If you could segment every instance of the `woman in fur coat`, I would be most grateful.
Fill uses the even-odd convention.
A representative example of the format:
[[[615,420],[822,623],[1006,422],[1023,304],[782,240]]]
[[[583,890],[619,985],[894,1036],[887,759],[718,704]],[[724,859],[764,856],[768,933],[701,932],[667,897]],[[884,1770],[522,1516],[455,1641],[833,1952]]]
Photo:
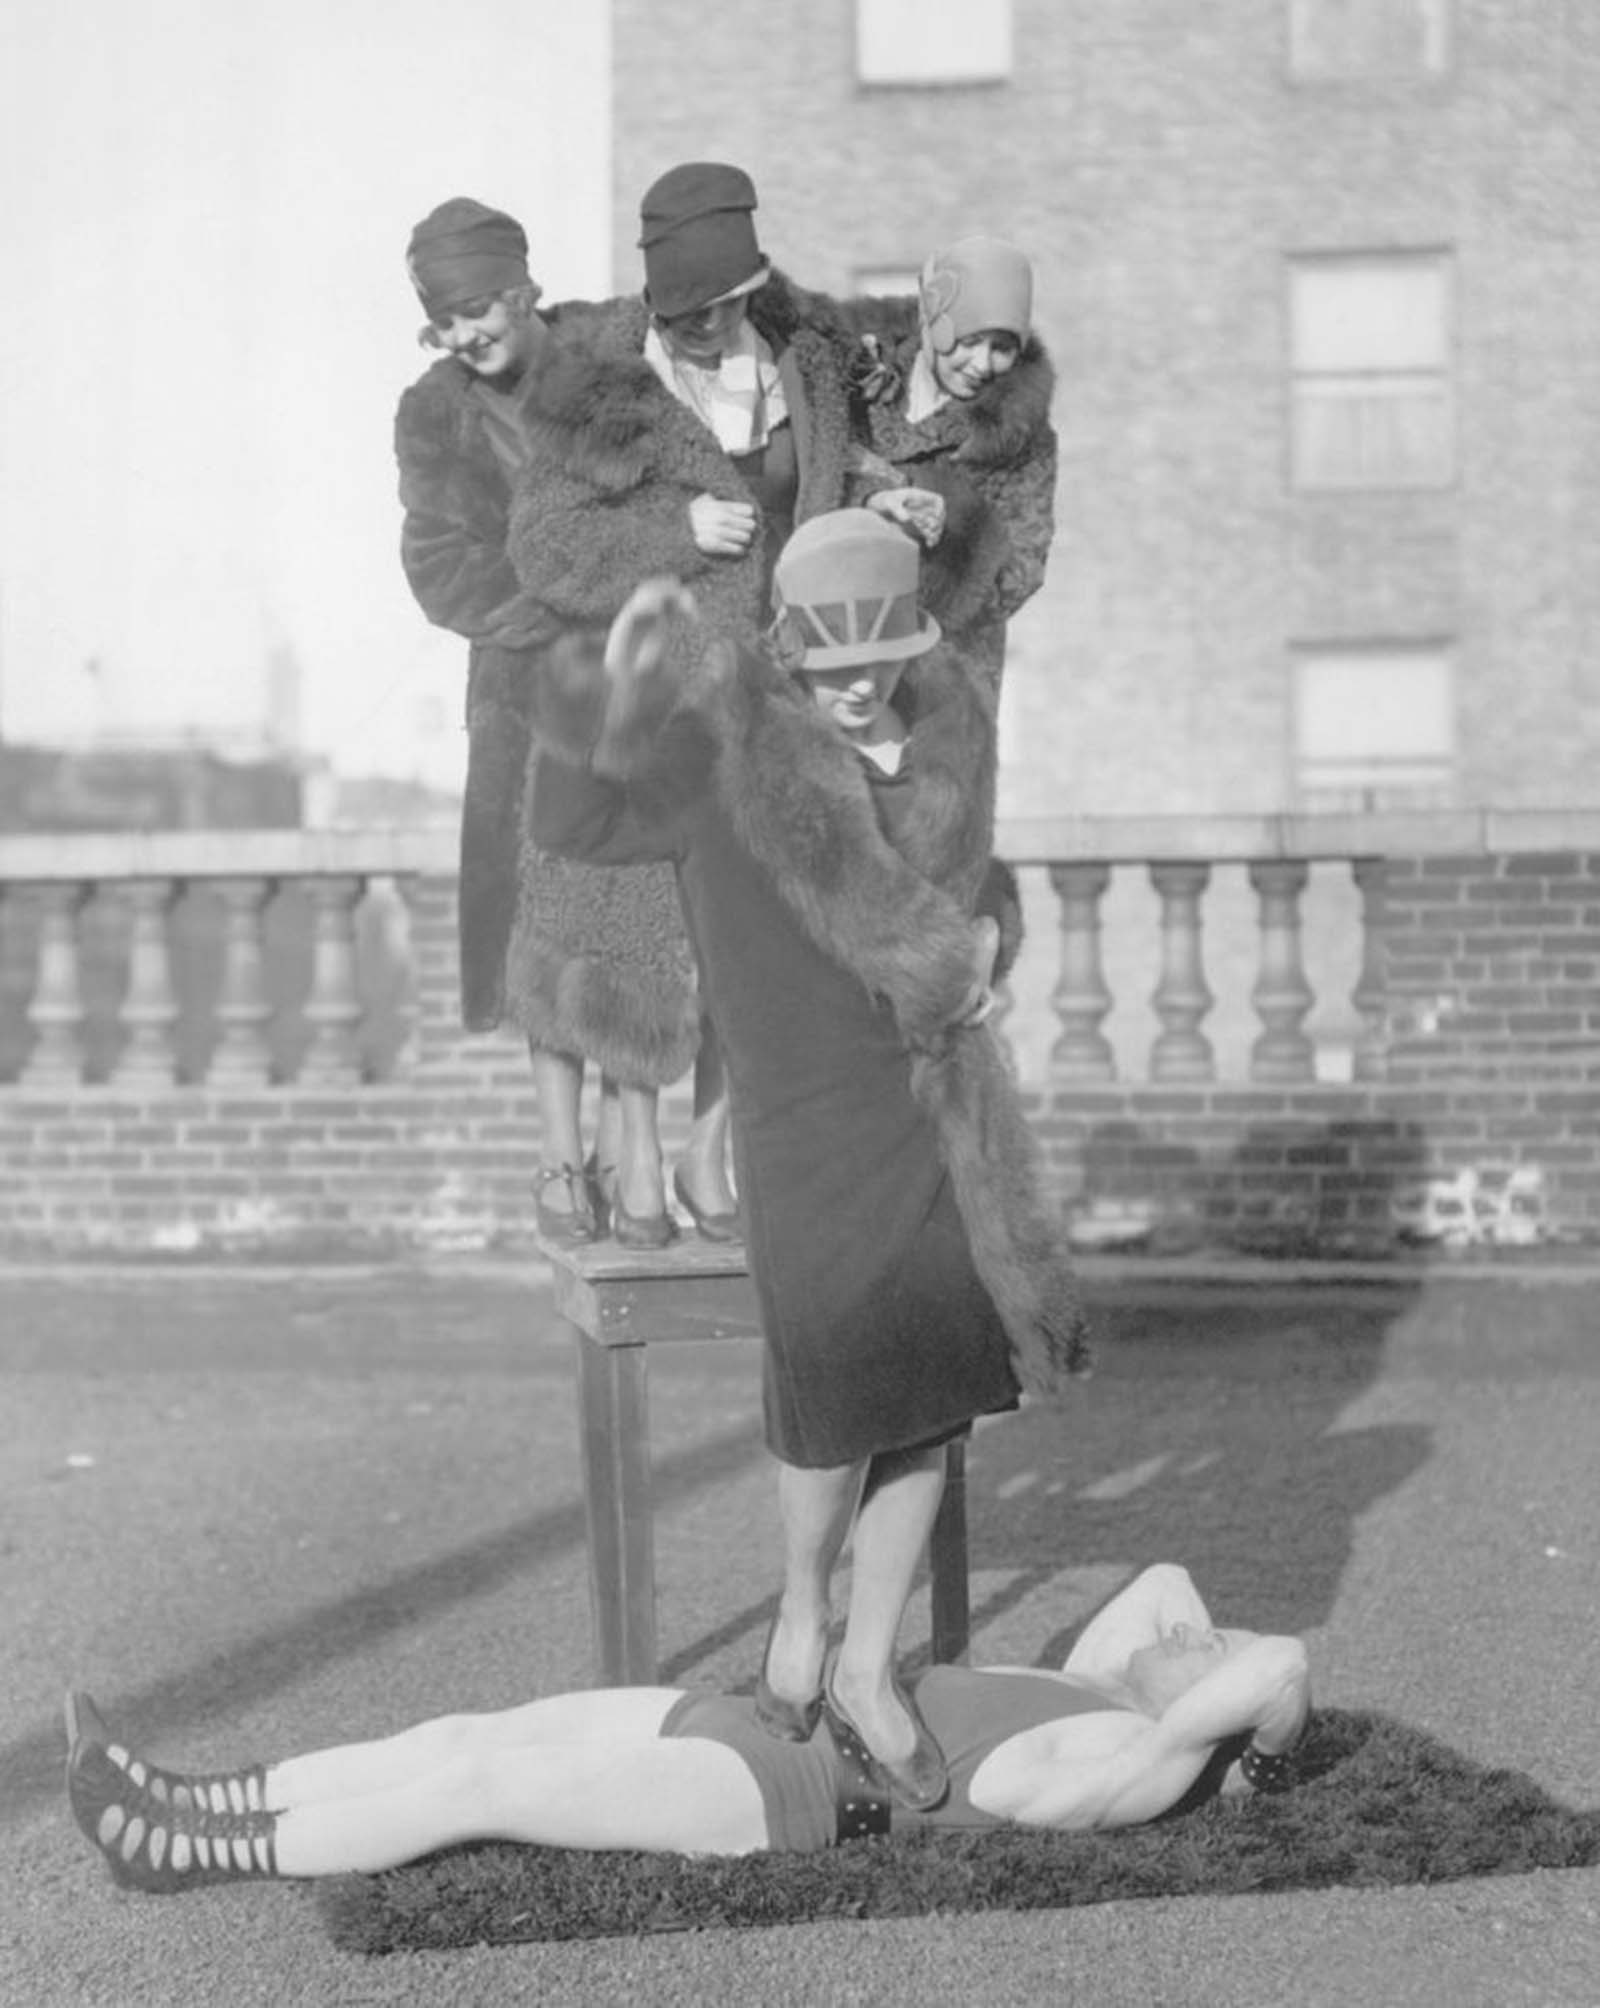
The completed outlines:
[[[850,498],[884,510],[928,545],[922,593],[949,641],[964,651],[998,697],[1008,619],[1040,588],[1053,535],[1057,445],[1049,415],[1054,373],[1038,338],[1031,333],[1032,271],[1022,251],[1000,239],[979,235],[933,252],[922,271],[916,300],[874,299],[843,303],[840,320],[853,339],[854,423],[860,444]],[[924,498],[930,491],[940,499],[930,510]]]
[[[598,308],[526,384],[518,403],[529,451],[512,512],[510,551],[525,590],[567,622],[605,627],[641,578],[668,573],[692,583],[707,630],[752,640],[767,617],[772,563],[791,526],[843,501],[847,469],[848,405],[841,346],[812,322],[825,303],[792,287],[764,258],[754,226],[756,190],[742,169],[718,162],[688,162],[665,172],[641,198],[644,295]],[[717,1239],[737,1217],[725,1177],[723,1136],[706,1127],[674,1177],[676,1195],[701,1230]],[[710,1064],[715,1035],[702,1042],[702,1066]],[[525,931],[519,926],[511,957],[515,969]],[[634,1205],[623,1179],[618,1200]]]
[[[778,1736],[808,1737],[823,1706],[829,1575],[852,1523],[854,1560],[847,1627],[825,1698],[845,1734],[857,1735],[900,1804],[936,1804],[947,1783],[941,1754],[892,1674],[895,1636],[941,1493],[944,1443],[981,1414],[1014,1406],[1020,1387],[1049,1390],[1084,1358],[1081,1311],[1066,1254],[1038,1196],[1032,1147],[985,1015],[999,929],[975,913],[991,852],[995,757],[992,707],[917,603],[917,546],[878,514],[851,508],[811,520],[786,545],[774,578],[779,617],[769,650],[711,648],[698,666],[681,586],[657,580],[632,594],[605,646],[569,637],[546,691],[561,697],[542,727],[576,765],[534,797],[534,837],[552,850],[596,860],[676,859],[706,996],[731,1072],[735,1163],[765,1340],[764,1405],[785,1533],[786,1583],[757,1690],[757,1716]]]
[[[529,707],[544,651],[561,630],[561,620],[520,585],[505,551],[512,481],[526,454],[514,402],[585,309],[565,306],[539,312],[522,229],[511,216],[459,197],[430,212],[412,235],[407,265],[429,319],[422,339],[443,354],[401,398],[394,431],[404,517],[400,552],[408,580],[428,619],[468,638],[468,763],[461,834],[460,951],[463,1016],[469,1030],[490,1030],[508,1016],[528,1037],[540,1107],[541,1159],[535,1207],[542,1232],[559,1240],[591,1239],[599,1229],[578,1122],[584,1063],[595,1063],[603,1079],[601,1156],[630,1163],[636,1190],[655,1182],[656,1203],[640,1210],[662,1219],[656,1089],[686,1072],[695,1057],[699,1017],[695,980],[671,873],[658,866],[620,875],[526,853],[518,841],[530,750]],[[518,950],[509,983],[506,962],[522,887]],[[721,1152],[720,1110],[705,1147]]]

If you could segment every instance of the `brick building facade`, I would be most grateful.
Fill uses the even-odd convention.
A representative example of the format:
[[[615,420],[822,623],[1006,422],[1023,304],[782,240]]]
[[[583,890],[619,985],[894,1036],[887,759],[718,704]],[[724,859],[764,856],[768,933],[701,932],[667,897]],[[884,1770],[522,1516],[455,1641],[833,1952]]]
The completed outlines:
[[[1580,0],[973,0],[963,9],[885,0],[773,0],[708,16],[697,0],[613,0],[614,236],[618,287],[638,285],[637,198],[652,177],[679,158],[732,158],[756,177],[764,247],[805,282],[843,290],[914,269],[934,243],[979,228],[1011,235],[1035,257],[1039,327],[1058,365],[1058,536],[1046,589],[1013,627],[1005,710],[1008,814],[1587,805],[1600,803],[1600,571],[1591,554],[1600,490],[1600,9]]]

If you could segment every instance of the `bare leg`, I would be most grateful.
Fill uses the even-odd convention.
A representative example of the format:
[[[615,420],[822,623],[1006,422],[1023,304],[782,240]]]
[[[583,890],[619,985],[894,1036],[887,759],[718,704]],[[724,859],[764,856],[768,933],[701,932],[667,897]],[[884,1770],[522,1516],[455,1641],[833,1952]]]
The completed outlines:
[[[600,1173],[614,1173],[619,1163],[622,1149],[622,1132],[618,1084],[614,1077],[601,1075],[594,1158]]]
[[[820,1689],[830,1615],[830,1581],[860,1496],[867,1469],[866,1463],[809,1469],[780,1462],[778,1492],[784,1547],[784,1584],[765,1671],[770,1685],[781,1698],[804,1706]]]
[[[915,1728],[892,1686],[896,1642],[916,1571],[927,1544],[943,1491],[945,1460],[943,1446],[918,1451],[886,1453],[872,1459],[852,1538],[852,1575],[847,1623],[833,1678],[835,1691],[875,1754],[894,1764],[909,1757],[917,1741]]]
[[[1090,1683],[1118,1682],[1131,1652],[1151,1643],[1180,1623],[1205,1632],[1212,1629],[1211,1618],[1187,1571],[1177,1564],[1158,1564],[1146,1569],[1100,1610],[1077,1638],[1062,1670]]]
[[[277,1870],[285,1877],[380,1871],[461,1841],[502,1839],[576,1849],[657,1849],[691,1853],[740,1854],[765,1848],[769,1838],[760,1791],[743,1760],[725,1745],[698,1738],[587,1742],[567,1747],[547,1743],[460,1756],[396,1789],[291,1809],[277,1816]]]
[[[619,1085],[618,1096],[621,1130],[620,1152],[617,1161],[617,1195],[627,1212],[636,1217],[659,1216],[666,1210],[658,1126],[658,1095],[655,1089]]]
[[[270,1768],[206,1778],[157,1770],[127,1748],[105,1742],[85,1696],[69,1697],[69,1788],[77,1823],[101,1850],[117,1879],[147,1889],[171,1889],[241,1875],[311,1876],[383,1869],[468,1839],[502,1838],[584,1849],[634,1848],[737,1854],[765,1847],[769,1839],[760,1790],[743,1761],[727,1746],[699,1738],[661,1740],[660,1725],[680,1691],[656,1688],[566,1695],[497,1714],[441,1719],[380,1742],[321,1751]]]
[[[693,1078],[693,1120],[677,1170],[688,1195],[704,1213],[713,1215],[734,1213],[736,1204],[729,1178],[728,1161],[729,1102],[721,1046],[711,1020],[702,1017]]]
[[[488,1755],[534,1745],[574,1746],[596,1739],[633,1742],[655,1738],[662,1720],[682,1691],[674,1688],[633,1687],[579,1691],[548,1697],[502,1711],[437,1717],[380,1739],[320,1749],[267,1766],[263,1797],[269,1808],[282,1809],[392,1790],[464,1757]]]
[[[557,1175],[564,1167],[579,1172],[584,1158],[579,1115],[584,1062],[579,1056],[540,1049],[530,1042],[530,1056],[539,1106],[541,1131],[539,1196],[547,1212],[562,1215],[574,1212],[572,1182]]]

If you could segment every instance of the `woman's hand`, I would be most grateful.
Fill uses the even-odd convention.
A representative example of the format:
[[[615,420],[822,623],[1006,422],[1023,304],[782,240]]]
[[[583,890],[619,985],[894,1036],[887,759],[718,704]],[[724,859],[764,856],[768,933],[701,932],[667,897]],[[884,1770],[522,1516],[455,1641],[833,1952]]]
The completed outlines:
[[[750,502],[722,500],[706,492],[695,497],[689,504],[692,535],[697,549],[704,554],[715,556],[740,556],[747,550],[754,535],[756,524],[756,509]]]
[[[975,921],[974,961],[977,971],[977,982],[964,1010],[955,1022],[962,1027],[975,1027],[982,1024],[992,1013],[995,1001],[992,985],[1000,938],[998,925],[992,917],[985,915]]]
[[[929,549],[937,545],[945,528],[945,500],[936,492],[912,486],[882,490],[867,498],[866,506],[897,524]]]
[[[646,678],[658,671],[665,662],[674,630],[694,617],[696,609],[692,594],[674,577],[646,579],[636,586],[611,623],[604,655],[605,672],[612,680]]]

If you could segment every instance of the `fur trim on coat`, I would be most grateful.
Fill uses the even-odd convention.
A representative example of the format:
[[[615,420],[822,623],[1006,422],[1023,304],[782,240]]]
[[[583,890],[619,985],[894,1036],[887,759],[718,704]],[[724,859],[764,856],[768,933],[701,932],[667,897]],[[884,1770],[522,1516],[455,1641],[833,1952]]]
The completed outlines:
[[[1052,363],[1036,335],[1026,341],[1015,365],[970,402],[950,401],[915,427],[904,416],[905,389],[920,341],[915,300],[863,298],[837,306],[836,336],[852,391],[852,424],[859,446],[850,499],[859,500],[887,485],[911,484],[939,491],[946,503],[945,534],[923,563],[923,597],[953,639],[976,656],[992,679],[997,679],[1004,648],[1004,624],[1041,586],[1054,533],[1057,439],[1049,416],[1055,381]]]
[[[491,441],[472,375],[453,358],[440,358],[400,398],[394,429],[403,517],[400,557],[414,595],[429,620],[468,638],[467,769],[462,812],[458,899],[461,1014],[469,1031],[488,1031],[509,1019],[541,1048],[578,1053],[630,1084],[662,1085],[679,1077],[691,1063],[697,1041],[697,987],[671,873],[647,869],[625,875],[531,853],[523,843],[524,801],[534,753],[530,716],[548,652],[565,630],[560,616],[523,587],[506,553],[512,482]],[[545,317],[557,339],[573,339],[597,310],[580,305],[555,308]]]
[[[1042,1198],[1039,1159],[1010,1072],[990,1028],[955,1023],[970,1003],[974,977],[973,913],[991,856],[995,759],[993,707],[956,651],[940,648],[910,665],[903,680],[910,720],[911,812],[895,846],[883,834],[859,760],[764,651],[712,650],[718,673],[700,708],[708,733],[698,779],[714,764],[714,785],[734,831],[816,946],[890,1004],[912,1057],[911,1090],[935,1126],[977,1270],[1005,1325],[1018,1382],[1032,1394],[1051,1395],[1090,1364],[1087,1323],[1061,1225]],[[669,670],[642,679],[649,692],[630,691],[626,678],[606,677],[597,644],[588,651],[588,670],[606,692],[602,732],[611,770],[654,787],[664,742],[657,725],[677,680]]]
[[[594,312],[529,381],[519,407],[530,457],[514,501],[508,550],[525,590],[570,623],[605,626],[642,578],[671,574],[693,588],[707,632],[750,640],[768,622],[767,552],[760,525],[747,551],[735,559],[700,553],[690,529],[689,504],[700,493],[755,503],[750,486],[704,424],[664,387],[642,355],[650,319],[641,301],[620,300]],[[805,297],[776,272],[751,299],[750,320],[773,347],[786,381],[798,463],[795,521],[844,505],[848,478],[849,404],[839,343],[804,319]]]

